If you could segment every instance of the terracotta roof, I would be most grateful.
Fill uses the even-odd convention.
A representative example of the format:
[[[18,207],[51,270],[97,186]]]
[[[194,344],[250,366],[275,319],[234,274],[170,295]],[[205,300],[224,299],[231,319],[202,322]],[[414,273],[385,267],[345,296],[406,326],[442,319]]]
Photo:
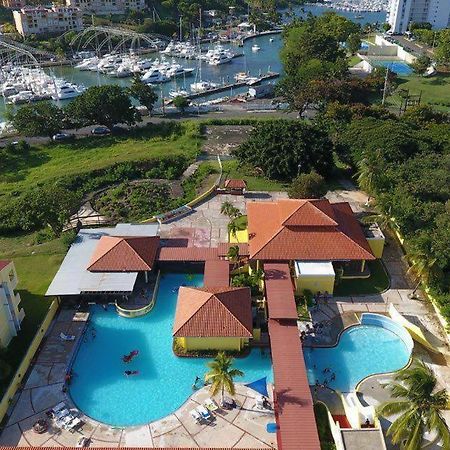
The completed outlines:
[[[229,261],[225,260],[209,260],[205,262],[204,273],[204,287],[229,287],[230,265]]]
[[[173,336],[178,337],[252,337],[252,320],[250,288],[229,287],[207,288],[180,287],[178,297],[173,330]]]
[[[274,375],[275,397],[275,417],[279,428],[278,432],[279,446],[282,450],[320,450],[320,443],[314,415],[313,402],[308,381],[296,320],[281,320],[269,319],[269,331]]]
[[[55,446],[51,447],[44,447],[26,447],[27,450],[55,450],[55,448],[65,449],[70,450],[78,450],[78,447],[59,447]],[[189,447],[158,447],[159,450],[198,450],[198,447],[194,448]],[[231,447],[220,447],[222,448],[214,447],[201,447],[201,450],[231,450]],[[148,450],[148,447],[121,447],[122,449],[127,450]],[[24,447],[4,447],[0,446],[0,450],[16,450],[19,448],[26,448]],[[97,449],[102,450],[116,450],[118,447],[96,447]],[[240,450],[264,450],[268,447],[257,449],[259,448],[243,448]]]
[[[242,179],[226,179],[224,185],[225,188],[234,189],[246,189],[247,185],[246,181]]]
[[[0,270],[2,270],[11,263],[11,260],[0,260]]]
[[[217,247],[213,248],[207,247],[161,247],[158,255],[156,260],[163,261],[175,261],[192,262],[212,260],[217,260],[219,259]]]
[[[270,264],[264,263],[264,281],[269,313],[269,317],[276,319],[293,319],[297,320],[298,316],[296,307],[294,294],[290,271],[288,264]]]
[[[152,270],[159,244],[159,236],[145,237],[124,237],[102,236],[99,241],[90,261],[89,265],[87,269],[92,272],[125,272],[148,271]]]
[[[227,256],[229,248],[237,245],[239,248],[239,255],[242,256],[247,256],[249,255],[249,251],[248,244],[246,243],[219,243],[218,246],[218,255],[222,257],[223,257]]]
[[[247,204],[250,258],[255,259],[279,261],[296,260],[371,260],[375,259],[371,251],[363,232],[348,203],[339,203],[331,204],[327,199],[315,200],[303,200],[285,199],[274,202],[252,202]]]

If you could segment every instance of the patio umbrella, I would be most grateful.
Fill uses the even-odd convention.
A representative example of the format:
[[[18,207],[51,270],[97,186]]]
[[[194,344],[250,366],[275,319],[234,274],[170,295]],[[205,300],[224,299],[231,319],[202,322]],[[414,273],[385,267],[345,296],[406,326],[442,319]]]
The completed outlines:
[[[251,383],[246,384],[245,386],[250,388],[262,395],[266,397],[268,397],[267,384],[267,376],[263,378],[259,379]]]

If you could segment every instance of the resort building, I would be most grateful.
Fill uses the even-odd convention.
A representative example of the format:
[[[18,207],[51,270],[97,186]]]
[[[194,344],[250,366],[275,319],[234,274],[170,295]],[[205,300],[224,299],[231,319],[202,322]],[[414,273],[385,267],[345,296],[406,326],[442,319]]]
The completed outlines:
[[[180,287],[173,330],[173,335],[177,344],[186,351],[209,350],[218,350],[241,351],[249,342],[253,335],[250,288],[224,287],[204,288]]]
[[[6,347],[14,336],[20,331],[22,321],[25,316],[25,312],[20,306],[21,299],[19,293],[15,293],[14,290],[17,287],[18,279],[15,267],[13,261],[0,260],[0,347]]]
[[[439,29],[448,27],[450,23],[450,2],[443,0],[390,0],[388,12],[387,21],[390,24],[392,33],[400,34],[405,33],[412,22],[419,23],[430,23],[434,29]]]
[[[26,1],[24,0],[1,0],[0,3],[3,7],[11,9],[18,9],[22,8],[26,5]]]
[[[349,204],[345,202],[332,204],[327,199],[313,200],[285,200],[274,202],[253,202],[247,204],[249,245],[249,259],[257,262],[252,267],[262,268],[265,262],[281,262],[288,263],[296,279],[297,292],[308,290],[332,293],[337,272],[341,277],[358,278],[366,278],[371,275],[366,262],[377,259],[365,235]],[[384,236],[376,236],[372,231],[370,236],[374,238],[372,244],[377,250],[377,256],[381,258]]]
[[[84,14],[95,14],[99,15],[120,14],[124,14],[128,11],[141,11],[145,9],[145,0],[66,0],[66,6],[75,7],[80,8]]]
[[[54,6],[50,8],[39,6],[34,7],[26,6],[21,9],[13,12],[16,29],[23,37],[35,34],[60,34],[70,30],[79,31],[83,29],[82,11],[78,8],[70,7]]]

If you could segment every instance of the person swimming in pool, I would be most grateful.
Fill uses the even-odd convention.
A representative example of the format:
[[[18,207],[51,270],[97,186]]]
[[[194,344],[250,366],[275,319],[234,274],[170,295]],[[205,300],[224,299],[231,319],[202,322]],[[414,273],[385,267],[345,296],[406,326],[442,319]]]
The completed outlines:
[[[138,375],[139,373],[140,372],[136,370],[130,371],[132,370],[127,370],[123,373],[128,377],[129,376]]]

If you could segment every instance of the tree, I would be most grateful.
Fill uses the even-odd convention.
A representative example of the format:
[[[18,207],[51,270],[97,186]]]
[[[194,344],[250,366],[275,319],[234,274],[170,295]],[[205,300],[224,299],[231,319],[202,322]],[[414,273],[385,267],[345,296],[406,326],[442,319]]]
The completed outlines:
[[[46,226],[50,226],[55,235],[59,236],[69,219],[71,214],[77,210],[81,199],[77,193],[54,184],[53,185],[43,186],[35,189],[25,194],[22,200],[21,214],[23,215],[23,220],[28,223],[28,229],[31,229]]]
[[[240,258],[239,247],[238,245],[233,245],[235,246],[230,246],[227,253],[227,257],[233,264],[233,269],[235,269],[238,267]]]
[[[436,377],[430,367],[423,362],[415,360],[411,366],[401,371],[394,377],[395,381],[386,386],[395,400],[389,401],[380,405],[377,409],[377,413],[383,416],[399,415],[389,427],[388,432],[394,444],[402,443],[402,450],[419,450],[422,446],[424,432],[436,433],[437,440],[442,440],[444,448],[450,448],[450,432],[441,411],[447,408],[449,398],[445,389],[436,391],[437,385]]]
[[[231,213],[234,208],[233,204],[229,201],[226,201],[222,203],[221,208],[221,214],[228,215],[226,216],[231,217]]]
[[[232,236],[238,241],[238,232],[240,231],[240,227],[239,226],[234,219],[227,226],[229,234]]]
[[[333,157],[332,144],[325,130],[318,126],[299,121],[279,120],[275,120],[257,124],[254,128],[245,142],[232,151],[240,162],[256,168],[268,178],[283,181],[290,181],[300,173],[314,170],[324,176],[330,173],[334,165]]]
[[[132,105],[126,89],[115,85],[105,85],[103,86],[93,86],[87,89],[84,93],[73,100],[66,108],[66,115],[78,126],[83,126],[97,124],[101,124],[110,127],[118,123],[125,123],[129,125],[135,124],[139,117],[138,113]]]
[[[412,67],[415,73],[419,74],[423,74],[430,65],[431,64],[431,60],[428,56],[424,55],[422,55],[418,57],[417,58],[413,64],[411,64]]]
[[[303,173],[298,176],[292,181],[291,185],[288,190],[288,194],[290,198],[301,199],[307,199],[320,198],[324,196],[327,191],[327,187],[324,178],[315,171],[312,171],[308,173]]]
[[[133,78],[131,86],[128,89],[128,94],[132,97],[136,99],[139,103],[147,108],[149,112],[151,112],[158,98],[158,97],[153,88],[149,85],[143,82],[139,74],[135,74]]]
[[[180,110],[182,112],[184,112],[187,107],[189,106],[190,102],[186,97],[182,96],[176,96],[173,100],[172,102],[174,106]]]
[[[205,374],[205,382],[211,383],[210,390],[211,394],[214,396],[221,392],[221,401],[224,402],[224,395],[225,391],[229,393],[233,397],[235,394],[234,378],[244,376],[244,373],[240,370],[233,368],[233,363],[234,361],[232,357],[228,356],[223,352],[219,352],[214,360],[206,364],[211,370]]]
[[[406,122],[411,123],[420,127],[425,127],[431,124],[443,124],[450,123],[450,115],[446,113],[435,110],[431,106],[427,105],[419,105],[407,109],[403,115],[402,120]]]
[[[367,151],[363,151],[362,157],[357,163],[357,178],[359,186],[369,194],[368,203],[370,199],[370,195],[374,193],[379,186],[380,162],[380,151],[378,150],[372,153]]]
[[[357,53],[360,50],[361,46],[361,37],[359,33],[351,33],[347,39],[347,47],[349,51],[352,55]]]
[[[437,61],[444,65],[450,65],[450,29],[448,28],[440,31],[439,34],[438,43],[434,53]]]
[[[29,136],[52,136],[64,127],[64,119],[65,117],[63,111],[54,104],[48,101],[43,102],[39,102],[23,106],[14,113],[10,113],[8,117],[15,129],[21,134]]]

